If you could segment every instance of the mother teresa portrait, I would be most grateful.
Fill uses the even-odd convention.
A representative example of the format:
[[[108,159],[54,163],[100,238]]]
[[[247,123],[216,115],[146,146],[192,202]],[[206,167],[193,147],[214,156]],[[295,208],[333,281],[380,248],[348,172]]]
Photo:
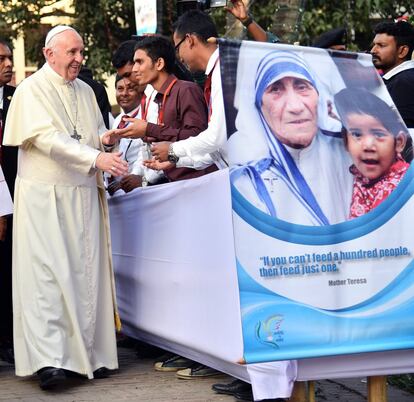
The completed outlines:
[[[237,132],[230,137],[228,145],[231,171],[231,182],[237,192],[254,206],[268,215],[291,223],[314,226],[329,225],[341,222],[346,220],[351,198],[352,178],[349,172],[350,160],[341,137],[339,124],[336,134],[329,119],[326,88],[319,81],[305,60],[300,47],[283,46],[283,50],[261,50],[261,57],[256,58],[256,68],[252,74],[252,64],[255,57],[251,55],[251,48],[245,61],[250,67],[239,67],[235,100],[235,105],[239,111],[236,120]],[[242,60],[244,50],[242,45],[239,60]]]

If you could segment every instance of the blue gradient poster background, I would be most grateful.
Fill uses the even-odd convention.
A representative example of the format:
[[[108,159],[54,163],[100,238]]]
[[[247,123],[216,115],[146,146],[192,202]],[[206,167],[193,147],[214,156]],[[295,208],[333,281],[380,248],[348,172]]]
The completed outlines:
[[[244,359],[248,363],[409,348],[414,348],[414,276],[412,222],[414,214],[414,181],[411,167],[391,194],[368,213],[355,219],[348,219],[352,193],[351,159],[342,143],[344,122],[339,119],[334,104],[335,94],[344,88],[365,85],[367,90],[379,97],[395,108],[380,78],[366,55],[349,55],[331,53],[318,49],[243,42],[242,46],[224,41],[219,44],[222,75],[227,77],[224,85],[226,120],[229,138],[228,146],[232,187],[233,215],[244,346]],[[258,99],[260,62],[275,50],[284,52],[281,57],[290,57],[286,52],[298,54],[309,71],[290,72],[294,79],[307,79],[317,88],[318,102],[317,130],[311,144],[298,151],[288,146],[282,146],[282,158],[285,151],[292,154],[297,165],[301,169],[301,152],[309,156],[319,142],[328,144],[309,166],[316,171],[313,176],[307,171],[302,174],[307,185],[297,191],[291,188],[296,174],[289,163],[277,165],[274,171],[267,167],[273,164],[272,140],[265,140],[267,125],[272,136],[273,125],[268,121],[264,122]],[[308,189],[321,208],[313,208],[312,202],[307,203]],[[339,173],[329,176],[341,163],[346,167]],[[287,76],[279,72],[273,83]],[[305,119],[297,117],[298,128]]]

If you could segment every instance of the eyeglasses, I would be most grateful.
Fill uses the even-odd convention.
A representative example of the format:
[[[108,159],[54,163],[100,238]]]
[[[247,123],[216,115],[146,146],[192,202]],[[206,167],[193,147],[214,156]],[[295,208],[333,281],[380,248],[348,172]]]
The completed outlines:
[[[179,52],[179,48],[180,46],[185,40],[187,36],[186,34],[178,43],[179,44],[175,45],[175,52],[177,53]]]

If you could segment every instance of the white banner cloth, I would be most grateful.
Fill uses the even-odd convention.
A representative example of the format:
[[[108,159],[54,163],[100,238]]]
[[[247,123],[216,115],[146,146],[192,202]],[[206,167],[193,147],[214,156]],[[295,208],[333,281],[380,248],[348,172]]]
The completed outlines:
[[[243,357],[239,296],[235,262],[231,201],[228,171],[224,170],[196,179],[137,189],[130,193],[109,199],[114,265],[116,278],[118,302],[124,333],[170,350],[242,379],[249,381],[246,366],[236,363]],[[396,351],[299,360],[298,380],[336,378],[414,372],[414,350]]]

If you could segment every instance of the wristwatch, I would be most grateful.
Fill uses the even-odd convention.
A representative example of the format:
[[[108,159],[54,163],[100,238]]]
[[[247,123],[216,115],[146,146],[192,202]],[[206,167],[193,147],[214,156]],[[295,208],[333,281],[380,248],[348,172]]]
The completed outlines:
[[[168,161],[174,164],[176,164],[178,162],[179,158],[174,152],[173,148],[173,144],[171,144],[169,145],[168,154]]]
[[[248,14],[247,18],[243,20],[241,20],[242,24],[247,28],[253,21],[253,18],[251,14]]]

